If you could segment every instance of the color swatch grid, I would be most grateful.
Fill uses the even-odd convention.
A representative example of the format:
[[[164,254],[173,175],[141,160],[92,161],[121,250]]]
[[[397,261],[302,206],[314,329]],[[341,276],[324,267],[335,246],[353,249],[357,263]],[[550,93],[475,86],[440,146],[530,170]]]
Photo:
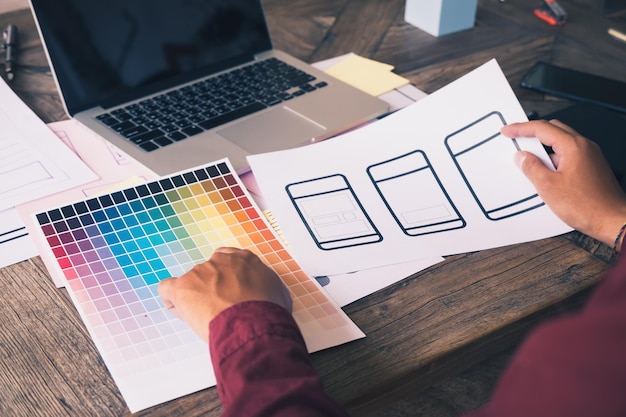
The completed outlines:
[[[277,272],[289,288],[294,301],[294,316],[302,331],[310,352],[330,347],[364,336],[334,302],[298,266],[256,207],[226,159],[209,165],[142,185],[49,210],[35,215],[46,250],[42,257],[51,273],[63,276],[70,294],[131,411],[136,411],[215,384],[207,346],[180,321],[165,309],[158,295],[157,284],[162,279],[183,274],[196,264],[208,259],[217,247],[228,246],[250,249]]]

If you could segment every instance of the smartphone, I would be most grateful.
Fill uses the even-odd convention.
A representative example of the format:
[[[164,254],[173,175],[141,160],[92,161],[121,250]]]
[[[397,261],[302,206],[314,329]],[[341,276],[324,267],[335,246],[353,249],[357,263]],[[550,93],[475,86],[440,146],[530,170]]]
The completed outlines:
[[[593,103],[617,111],[626,113],[626,82],[624,82],[551,64],[540,62],[534,65],[523,78],[520,83],[521,87],[576,101]]]

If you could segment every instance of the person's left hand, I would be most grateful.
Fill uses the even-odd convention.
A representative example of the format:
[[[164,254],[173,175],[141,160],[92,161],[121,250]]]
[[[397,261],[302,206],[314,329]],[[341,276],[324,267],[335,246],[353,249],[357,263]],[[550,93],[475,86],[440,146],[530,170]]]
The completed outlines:
[[[204,341],[208,341],[209,323],[222,311],[236,304],[246,301],[267,301],[276,303],[291,312],[292,308],[292,301],[288,290],[276,273],[262,262],[256,255],[247,250],[232,248],[218,248],[209,260],[196,266],[185,274],[177,278],[168,278],[159,283],[158,290],[162,300],[167,308],[189,325]]]

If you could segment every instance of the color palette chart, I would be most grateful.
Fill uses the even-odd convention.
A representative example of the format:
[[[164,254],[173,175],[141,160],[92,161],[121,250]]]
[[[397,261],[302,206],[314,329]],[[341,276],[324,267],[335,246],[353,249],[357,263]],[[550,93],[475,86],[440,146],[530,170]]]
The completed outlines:
[[[162,279],[183,274],[195,265],[208,259],[216,248],[226,246],[250,249],[277,272],[289,289],[294,301],[294,316],[311,352],[347,342],[365,336],[313,280],[305,274],[287,251],[252,200],[227,160],[221,160],[202,167],[145,184],[51,209],[33,216],[38,227],[35,233],[41,255],[51,274],[62,278],[76,306],[131,412],[137,411],[216,384],[207,345],[164,307],[158,295],[157,284]]]

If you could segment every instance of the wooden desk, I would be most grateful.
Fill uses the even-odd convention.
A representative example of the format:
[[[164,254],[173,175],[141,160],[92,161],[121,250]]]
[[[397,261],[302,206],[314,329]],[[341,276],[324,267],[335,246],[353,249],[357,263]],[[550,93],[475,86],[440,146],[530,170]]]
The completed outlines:
[[[347,313],[367,335],[365,339],[313,354],[313,360],[330,394],[358,416],[367,415],[391,401],[436,382],[517,343],[529,328],[547,317],[580,303],[611,261],[610,249],[575,232],[562,236],[531,243],[448,257],[446,261],[346,307]],[[586,7],[563,0],[571,18],[565,27],[552,27],[532,16],[532,4],[519,1],[480,0],[475,29],[437,39],[403,22],[404,0],[265,0],[266,9],[275,45],[311,63],[352,51],[396,66],[396,70],[426,92],[431,92],[496,56],[526,110],[535,110],[543,114],[570,104],[517,88],[521,76],[536,60],[546,60],[626,80],[624,70],[626,47],[605,34],[609,26],[626,29],[626,8],[606,13],[604,0],[588,0]],[[98,416],[130,414],[65,290],[55,289],[39,257],[0,270],[0,415],[23,416],[89,415]],[[30,13],[26,10],[0,15],[0,26],[16,23],[22,34],[14,90],[48,123],[65,117]],[[217,416],[222,412],[216,390],[212,388],[139,413],[144,416]]]

